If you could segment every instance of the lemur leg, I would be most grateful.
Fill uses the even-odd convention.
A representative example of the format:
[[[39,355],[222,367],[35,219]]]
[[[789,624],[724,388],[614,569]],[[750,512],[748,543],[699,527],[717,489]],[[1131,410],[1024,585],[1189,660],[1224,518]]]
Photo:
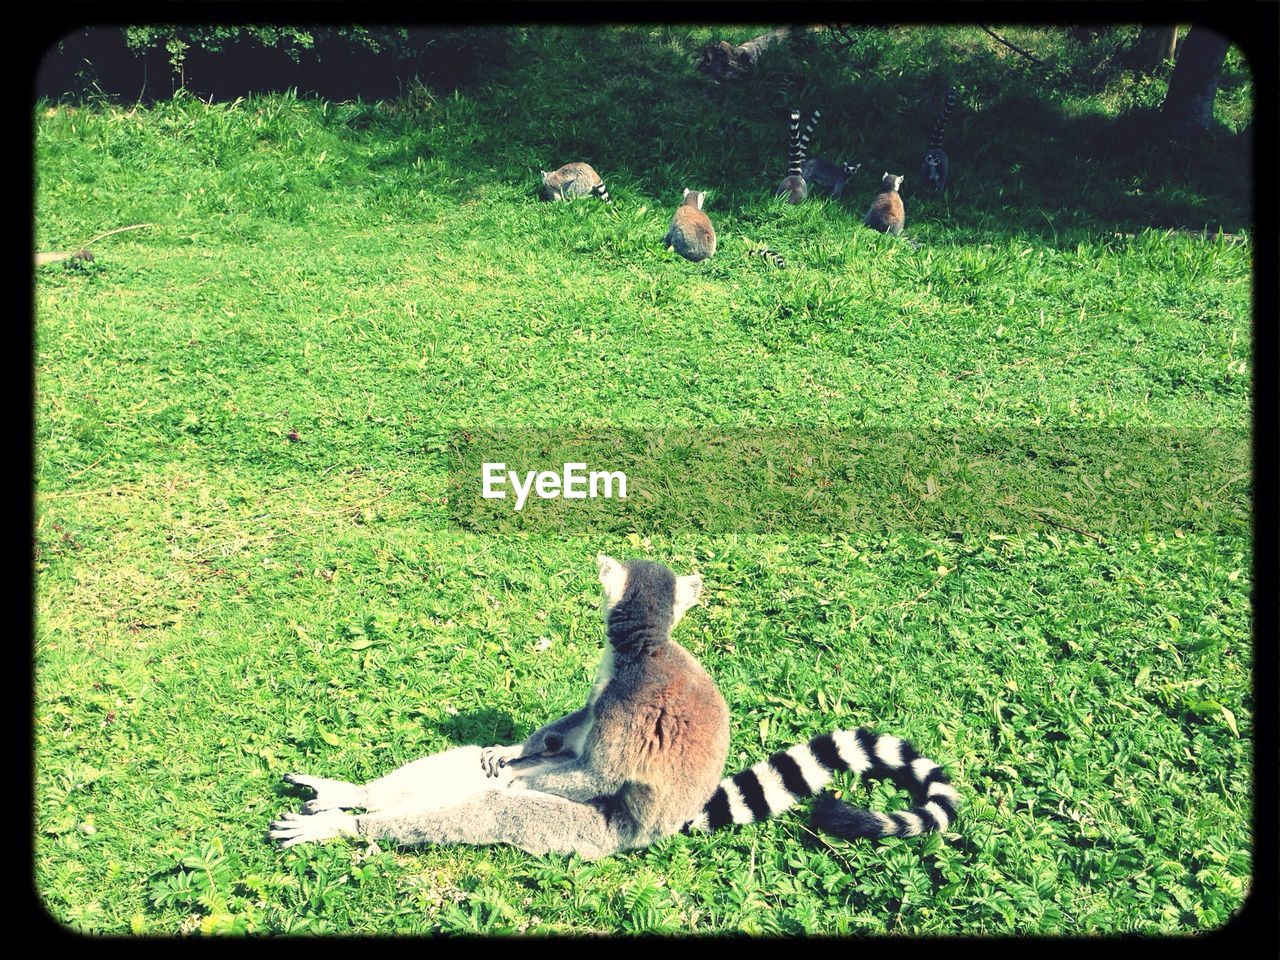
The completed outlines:
[[[338,836],[355,836],[355,817],[340,810],[332,809],[311,814],[287,812],[271,824],[268,836],[277,841],[283,849],[302,843],[316,842]]]
[[[466,746],[423,757],[363,786],[325,778],[294,774],[285,775],[286,782],[315,789],[317,796],[301,806],[302,814],[316,814],[328,810],[362,808],[371,811],[387,810],[407,805],[416,810],[441,808],[453,805],[485,791],[506,786],[516,774],[516,769],[497,768],[489,775],[481,762],[484,750],[495,750],[519,757],[520,744],[509,747],[489,748]]]
[[[606,814],[604,805],[577,802],[518,787],[488,792],[465,803],[437,811],[402,811],[353,817],[353,827],[358,834],[371,839],[384,838],[406,845],[431,844],[509,844],[532,854],[575,853],[587,859],[597,859],[626,848],[635,832],[625,813]]]
[[[485,751],[496,749],[476,746],[463,746],[416,760],[369,784],[365,788],[368,799],[365,809],[375,812],[408,807],[416,811],[441,809],[461,803],[487,791],[507,787],[514,775],[514,771],[500,768],[490,774],[482,763]],[[495,748],[518,756],[521,746]]]
[[[290,773],[283,776],[285,783],[311,788],[316,794],[315,798],[303,804],[302,809],[304,813],[312,814],[327,810],[366,806],[365,787],[359,785],[327,778]]]
[[[626,848],[635,832],[626,814],[607,815],[603,805],[586,804],[519,788],[487,792],[455,806],[439,810],[412,810],[404,808],[381,814],[352,815],[338,811],[326,811],[313,816],[287,813],[271,825],[270,836],[284,848],[339,836],[361,836],[371,839],[383,839],[409,846],[425,844],[510,844],[532,854],[557,853],[576,853],[587,859],[597,859]]]

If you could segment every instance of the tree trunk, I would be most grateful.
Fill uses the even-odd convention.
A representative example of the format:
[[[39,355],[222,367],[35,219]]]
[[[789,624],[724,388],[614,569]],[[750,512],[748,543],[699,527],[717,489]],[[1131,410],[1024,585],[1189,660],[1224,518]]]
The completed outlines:
[[[1166,61],[1174,60],[1177,45],[1178,25],[1147,26],[1143,28],[1136,46],[1133,62],[1136,68],[1147,74],[1159,73]]]
[[[696,64],[697,69],[707,74],[715,82],[740,78],[753,69],[761,52],[773,43],[784,37],[792,30],[790,26],[779,28],[735,46],[724,41],[704,47]]]
[[[1162,115],[1166,128],[1173,134],[1206,133],[1211,129],[1213,121],[1213,107],[1221,69],[1230,43],[1226,38],[1199,26],[1192,26],[1183,43],[1182,50],[1170,80],[1168,91],[1162,107]]]

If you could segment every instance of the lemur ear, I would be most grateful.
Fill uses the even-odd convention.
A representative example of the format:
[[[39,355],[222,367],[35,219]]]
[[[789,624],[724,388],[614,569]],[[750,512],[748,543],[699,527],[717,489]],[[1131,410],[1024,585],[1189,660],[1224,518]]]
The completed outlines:
[[[689,188],[684,188],[682,196],[687,197],[691,191],[690,190]]]
[[[614,559],[600,552],[597,557],[599,577],[604,593],[604,605],[606,612],[619,602],[625,589],[627,577],[625,567]]]
[[[678,621],[686,611],[696,604],[701,595],[703,587],[703,582],[700,575],[695,574],[676,578],[675,602],[673,609],[673,621]]]

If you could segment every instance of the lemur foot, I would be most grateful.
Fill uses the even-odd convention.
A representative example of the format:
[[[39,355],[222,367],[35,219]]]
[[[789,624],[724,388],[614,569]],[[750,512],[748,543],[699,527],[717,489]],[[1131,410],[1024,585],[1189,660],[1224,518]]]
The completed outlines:
[[[321,777],[315,777],[301,774],[289,773],[282,777],[286,783],[310,789],[315,792],[316,796],[302,805],[302,811],[306,814],[314,814],[327,810],[339,809],[364,806],[364,788],[357,785]]]
[[[339,836],[353,836],[357,834],[355,817],[337,810],[329,810],[310,815],[286,813],[272,823],[268,836],[277,842],[282,849],[302,843],[320,841]]]

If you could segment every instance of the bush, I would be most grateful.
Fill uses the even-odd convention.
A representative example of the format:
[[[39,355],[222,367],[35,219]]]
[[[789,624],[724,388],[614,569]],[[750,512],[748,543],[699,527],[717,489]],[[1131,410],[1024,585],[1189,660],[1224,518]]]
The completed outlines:
[[[184,89],[203,98],[226,99],[293,88],[332,99],[379,98],[399,95],[415,78],[445,86],[464,85],[504,41],[505,32],[497,29],[454,29],[275,26],[217,26],[149,25],[120,28],[88,28],[64,37],[46,56],[37,78],[37,96],[56,100],[92,98],[158,100]]]

